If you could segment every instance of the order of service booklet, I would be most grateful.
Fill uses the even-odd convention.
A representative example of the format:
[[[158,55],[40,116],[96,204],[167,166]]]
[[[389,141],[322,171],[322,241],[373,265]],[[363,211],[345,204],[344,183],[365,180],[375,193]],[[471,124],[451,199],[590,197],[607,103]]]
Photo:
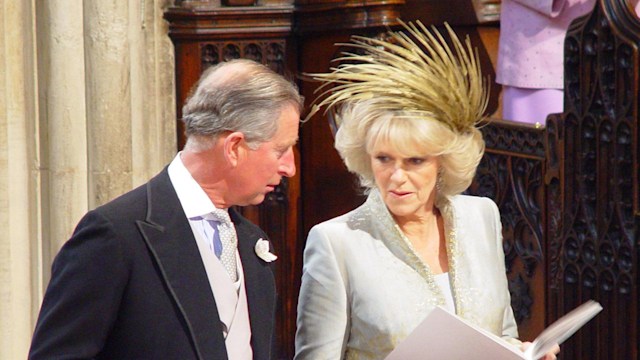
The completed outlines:
[[[411,334],[388,355],[385,360],[461,359],[488,360],[500,359],[509,360],[536,360],[541,358],[557,344],[561,344],[587,322],[602,310],[602,306],[597,302],[590,300],[560,318],[540,333],[525,352],[520,351],[516,346],[485,330],[480,328],[449,312],[440,307],[436,307]]]

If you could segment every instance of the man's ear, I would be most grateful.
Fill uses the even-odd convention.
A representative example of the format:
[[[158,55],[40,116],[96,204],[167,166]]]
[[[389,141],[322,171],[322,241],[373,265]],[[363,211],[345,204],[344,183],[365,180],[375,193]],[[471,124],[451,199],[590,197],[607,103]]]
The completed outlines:
[[[241,146],[244,141],[245,135],[241,132],[233,132],[228,134],[225,138],[223,143],[224,155],[227,162],[233,167],[237,166],[238,162],[241,157],[241,152],[245,149]]]

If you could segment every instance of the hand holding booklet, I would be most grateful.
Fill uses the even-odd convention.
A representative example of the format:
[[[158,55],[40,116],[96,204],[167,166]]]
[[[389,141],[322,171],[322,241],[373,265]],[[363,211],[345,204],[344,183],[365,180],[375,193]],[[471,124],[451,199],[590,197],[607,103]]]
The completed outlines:
[[[541,358],[557,344],[561,344],[598,313],[602,310],[601,304],[591,300],[579,306],[559,319],[548,327],[536,338],[525,352],[497,336],[452,314],[440,307],[436,307],[412,333],[390,353],[386,360],[456,359],[473,359],[536,360]]]

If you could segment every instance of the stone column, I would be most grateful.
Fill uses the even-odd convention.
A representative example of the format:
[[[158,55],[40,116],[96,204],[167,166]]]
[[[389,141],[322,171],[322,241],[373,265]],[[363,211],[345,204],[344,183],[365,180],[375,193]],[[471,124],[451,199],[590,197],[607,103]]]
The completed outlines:
[[[175,83],[175,65],[173,45],[168,35],[168,23],[163,19],[165,9],[171,4],[172,0],[146,0],[137,2],[138,6],[134,7],[130,13],[131,69],[131,104],[132,144],[132,182],[134,186],[144,183],[166,165],[175,154],[177,149]]]
[[[0,359],[12,359],[25,358],[25,351],[29,343],[35,311],[38,305],[38,268],[35,259],[39,250],[40,237],[37,229],[40,225],[39,211],[40,199],[37,190],[40,184],[38,150],[37,125],[37,98],[35,46],[34,41],[35,36],[34,1],[0,0],[0,85],[0,160],[0,265]]]
[[[41,162],[39,174],[42,178],[40,193],[42,200],[41,212],[43,221],[41,230],[42,238],[42,280],[44,286],[48,281],[51,259],[66,240],[73,229],[74,225],[88,208],[87,101],[85,79],[85,57],[84,34],[83,0],[66,1],[64,5],[58,1],[37,0],[35,12],[37,27],[38,66],[37,79],[39,91],[39,131]]]
[[[89,164],[89,203],[92,208],[108,201],[132,186],[131,177],[132,169],[131,162],[132,136],[130,116],[131,112],[131,68],[129,30],[129,7],[118,0],[84,1],[84,13],[85,25],[84,44],[86,48],[84,59],[86,67],[87,125],[88,145],[87,152]]]
[[[39,290],[37,256],[41,239],[37,230],[40,225],[39,209],[40,199],[37,190],[40,184],[38,150],[37,96],[35,47],[34,42],[35,36],[34,1],[0,0],[0,85],[0,160],[0,265],[0,359],[14,359],[25,358],[25,351],[29,343],[35,311],[39,304],[37,296]]]
[[[87,123],[89,174],[89,206],[94,207],[110,200],[146,180],[157,172],[167,161],[167,154],[175,153],[175,106],[173,101],[166,101],[174,98],[172,45],[167,36],[167,27],[161,16],[165,1],[144,0],[133,2],[119,0],[99,1],[85,2],[84,12],[85,24],[85,48],[87,112],[89,117]]]
[[[43,240],[43,262],[44,282],[48,281],[48,270],[52,258],[67,239],[78,220],[87,210],[102,204],[144,182],[170,160],[176,151],[173,51],[162,15],[166,0],[146,0],[134,1],[120,0],[55,2],[41,0],[37,6],[38,30],[39,72],[38,77],[44,97],[41,101],[41,122],[46,123],[43,144],[43,163],[47,158],[48,186],[43,186],[43,197],[48,205],[56,204],[56,208],[43,206],[43,212],[49,216],[50,228]],[[150,56],[139,56],[151,52]]]
[[[174,69],[173,50],[162,15],[170,0],[108,0],[100,1],[0,0],[0,91],[0,224],[3,230],[0,236],[0,359],[17,359],[26,357],[43,292],[49,280],[52,259],[70,235],[81,216],[87,211],[142,183],[159,171],[176,153]]]

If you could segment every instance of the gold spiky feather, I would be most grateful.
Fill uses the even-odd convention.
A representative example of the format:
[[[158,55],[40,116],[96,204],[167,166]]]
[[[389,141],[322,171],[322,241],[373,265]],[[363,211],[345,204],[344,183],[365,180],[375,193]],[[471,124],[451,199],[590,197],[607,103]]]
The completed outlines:
[[[438,30],[433,26],[428,30],[420,21],[414,23],[401,23],[405,31],[387,31],[388,40],[384,40],[353,35],[350,43],[336,44],[350,47],[361,53],[345,52],[337,60],[342,64],[331,68],[329,73],[316,73],[308,74],[312,79],[323,82],[319,89],[320,93],[308,118],[326,105],[325,112],[341,103],[361,100],[376,99],[375,106],[406,111],[411,117],[430,118],[443,122],[456,132],[464,132],[482,120],[488,101],[488,90],[482,77],[478,53],[474,50],[468,37],[463,44],[449,25],[444,23],[452,45],[452,49]]]

